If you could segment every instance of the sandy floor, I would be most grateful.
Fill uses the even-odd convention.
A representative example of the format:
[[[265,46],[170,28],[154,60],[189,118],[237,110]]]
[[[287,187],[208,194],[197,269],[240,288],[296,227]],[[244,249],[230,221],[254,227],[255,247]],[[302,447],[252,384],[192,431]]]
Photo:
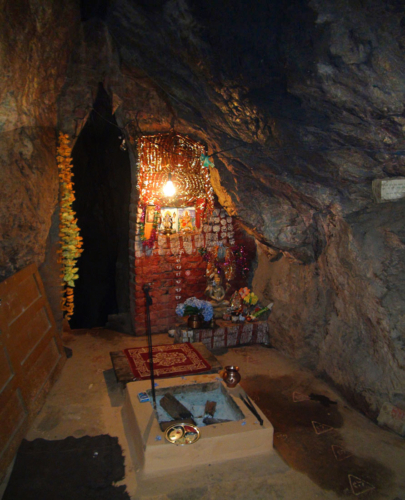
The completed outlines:
[[[147,343],[145,338],[136,338],[108,330],[94,329],[64,336],[64,344],[73,350],[73,355],[67,362],[60,378],[53,388],[27,436],[30,441],[39,437],[52,440],[73,436],[108,434],[118,437],[125,456],[126,476],[122,483],[126,485],[131,498],[137,500],[250,499],[332,499],[344,497],[371,499],[405,500],[405,440],[392,432],[383,430],[349,407],[346,402],[327,385],[274,350],[259,346],[242,347],[224,350],[216,355],[223,365],[234,364],[239,365],[242,378],[242,385],[274,425],[276,457],[271,460],[264,456],[241,461],[233,460],[220,465],[191,468],[180,473],[157,478],[144,479],[136,473],[132,464],[121,415],[124,394],[121,386],[116,383],[108,352]],[[320,402],[302,398],[312,393],[323,395],[338,403],[326,407]],[[153,337],[154,344],[172,343],[166,334]]]

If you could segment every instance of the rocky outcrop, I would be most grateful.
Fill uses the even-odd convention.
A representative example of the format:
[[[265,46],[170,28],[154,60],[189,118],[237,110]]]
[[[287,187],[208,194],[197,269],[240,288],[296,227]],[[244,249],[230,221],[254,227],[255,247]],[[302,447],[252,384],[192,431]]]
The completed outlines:
[[[2,26],[0,37],[0,48],[2,72],[0,79],[0,182],[1,189],[0,204],[0,231],[2,238],[0,249],[0,279],[4,279],[32,262],[39,264],[45,259],[46,242],[51,223],[51,217],[56,207],[58,186],[56,158],[56,100],[64,81],[75,25],[77,11],[73,6],[60,1],[34,2],[15,2],[7,1],[2,3],[0,22]]]
[[[275,259],[264,246],[259,246],[259,261],[253,284],[256,291],[266,301],[274,300],[275,306],[269,320],[273,346],[330,379],[354,405],[372,417],[376,416],[384,401],[391,401],[400,406],[405,405],[405,395],[403,389],[405,382],[405,348],[402,323],[403,313],[403,296],[402,279],[405,263],[405,248],[403,240],[403,213],[405,202],[401,202],[396,205],[389,204],[368,209],[345,220],[330,217],[327,244],[317,262],[303,266],[284,256],[280,259]]]

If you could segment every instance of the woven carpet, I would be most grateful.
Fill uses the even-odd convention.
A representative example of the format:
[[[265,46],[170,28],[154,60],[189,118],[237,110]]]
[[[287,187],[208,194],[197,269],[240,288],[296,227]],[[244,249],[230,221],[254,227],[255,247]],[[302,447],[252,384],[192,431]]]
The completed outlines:
[[[163,378],[184,375],[189,375],[209,371],[212,367],[195,348],[189,343],[181,343],[183,344],[163,345],[153,346],[153,361],[155,378]],[[150,378],[149,348],[145,347],[130,348],[124,350],[129,362],[132,371],[136,379],[146,379]]]

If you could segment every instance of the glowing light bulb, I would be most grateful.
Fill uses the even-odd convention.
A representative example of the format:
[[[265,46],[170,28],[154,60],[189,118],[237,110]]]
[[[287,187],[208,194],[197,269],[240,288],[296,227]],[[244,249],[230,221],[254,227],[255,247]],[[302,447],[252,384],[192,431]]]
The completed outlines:
[[[175,187],[171,179],[171,173],[169,173],[169,175],[168,180],[163,189],[164,195],[168,197],[170,197],[174,195],[176,191]]]

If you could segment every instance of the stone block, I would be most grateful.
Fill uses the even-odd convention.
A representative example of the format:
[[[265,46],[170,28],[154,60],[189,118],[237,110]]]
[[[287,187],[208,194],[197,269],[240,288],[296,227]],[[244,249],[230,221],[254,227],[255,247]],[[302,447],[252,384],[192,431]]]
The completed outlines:
[[[226,346],[231,347],[236,346],[237,344],[237,335],[230,335],[228,334]]]
[[[405,436],[405,411],[395,406],[388,402],[385,402],[382,407],[378,416],[377,421],[380,426],[386,426],[395,432],[401,435],[401,436]]]
[[[201,341],[208,349],[211,348],[211,338],[205,338],[207,339],[202,339]]]
[[[397,177],[398,178],[375,179],[372,183],[372,188],[375,199],[379,203],[391,201],[395,201],[401,199],[405,197],[405,178]]]
[[[171,250],[162,248],[163,247],[159,247],[157,251],[157,254],[160,256],[169,256],[171,254]]]
[[[235,335],[238,336],[239,332],[240,325],[235,325],[233,326],[228,327],[228,336],[231,335],[231,336]]]
[[[201,330],[201,338],[202,340],[207,339],[211,339],[213,335],[213,334],[212,330]]]
[[[269,342],[269,334],[268,323],[266,322],[259,322],[257,326],[257,343],[265,343]]]
[[[243,344],[251,343],[252,339],[253,329],[253,325],[251,324],[244,324],[242,330],[240,339],[240,343]]]
[[[225,328],[218,328],[218,327],[213,330],[214,336],[215,337],[225,337]]]
[[[185,251],[188,255],[192,254],[193,250],[192,242],[190,241],[184,241],[183,243],[183,247]]]
[[[214,338],[213,344],[213,348],[216,348],[225,347],[225,339],[223,338],[220,339]]]

